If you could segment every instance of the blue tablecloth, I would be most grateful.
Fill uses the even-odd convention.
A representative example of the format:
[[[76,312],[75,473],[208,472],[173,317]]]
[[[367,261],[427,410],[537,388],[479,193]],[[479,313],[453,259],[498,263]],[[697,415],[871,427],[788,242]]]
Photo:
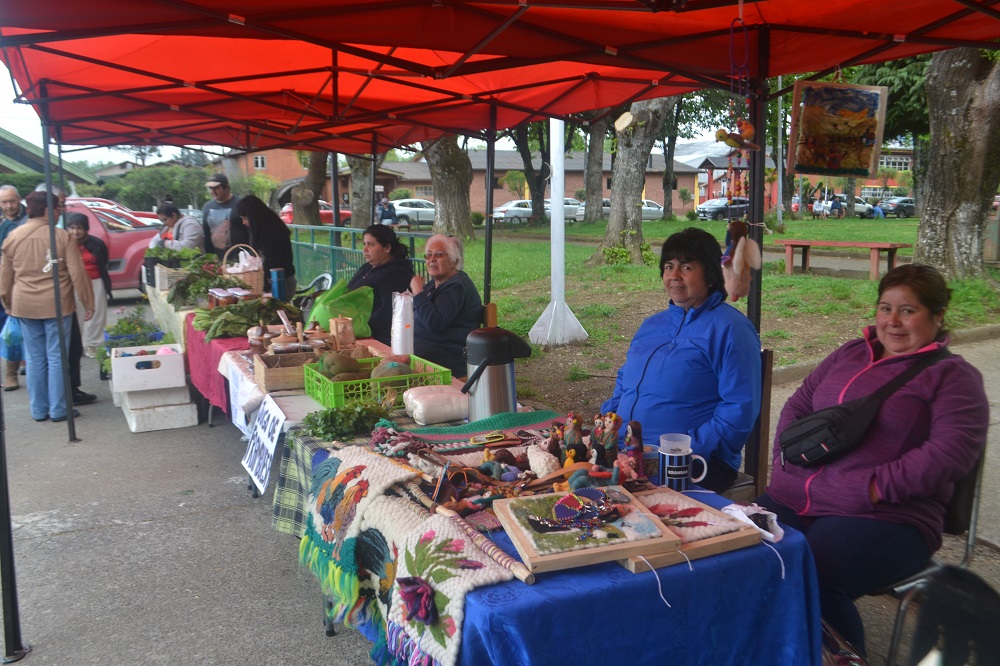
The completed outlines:
[[[693,572],[683,563],[657,570],[669,608],[661,601],[653,571],[634,575],[616,562],[540,574],[532,586],[516,581],[475,589],[466,596],[460,663],[466,666],[572,664],[625,666],[635,664],[722,666],[728,664],[808,665],[820,663],[821,636],[817,581],[812,557],[803,535],[785,527],[785,539],[775,545],[782,558],[764,544],[692,561]],[[717,495],[697,493],[692,497],[718,508],[729,502]],[[494,532],[495,541],[510,554],[516,553],[505,533]]]

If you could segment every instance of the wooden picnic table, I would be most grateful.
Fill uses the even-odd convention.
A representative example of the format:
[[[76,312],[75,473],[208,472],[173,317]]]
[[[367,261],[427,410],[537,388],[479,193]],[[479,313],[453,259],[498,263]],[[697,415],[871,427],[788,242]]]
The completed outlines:
[[[790,239],[780,239],[776,242],[785,246],[785,273],[790,276],[793,271],[794,252],[797,247],[802,249],[802,259],[801,264],[803,272],[808,272],[810,267],[810,249],[817,246],[822,247],[849,247],[868,248],[870,252],[870,263],[869,276],[871,280],[879,279],[880,254],[886,251],[887,259],[887,270],[892,270],[895,266],[897,249],[908,248],[913,244],[901,243],[853,241],[833,241]]]

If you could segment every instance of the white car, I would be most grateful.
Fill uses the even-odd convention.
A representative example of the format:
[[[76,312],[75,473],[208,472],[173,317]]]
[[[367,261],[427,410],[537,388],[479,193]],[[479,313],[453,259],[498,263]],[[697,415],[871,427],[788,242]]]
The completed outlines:
[[[855,214],[861,219],[870,218],[872,214],[873,206],[857,195],[855,198]],[[831,200],[817,201],[813,206],[813,217],[819,216],[825,211],[828,215],[830,211]],[[842,194],[835,194],[836,198],[839,199],[846,213],[846,195]]]
[[[663,219],[663,206],[652,200],[644,200],[642,202],[642,212],[641,219],[644,221],[658,220]],[[609,198],[602,199],[602,211],[601,216],[606,220],[610,215],[611,202]],[[581,220],[585,218],[585,204],[581,204],[577,210],[576,219]]]
[[[577,221],[577,214],[582,202],[574,198],[566,197],[564,200],[564,218],[566,222],[573,222]],[[547,216],[551,217],[550,209],[551,207],[551,199],[544,199],[544,204]]]
[[[419,228],[421,224],[433,225],[436,213],[435,203],[424,199],[400,199],[391,202],[395,209],[397,217],[397,223],[401,226],[412,226],[415,228]]]
[[[512,224],[519,224],[526,223],[531,218],[532,212],[532,205],[531,200],[512,200],[494,208],[493,213],[493,218],[496,223],[504,222]]]

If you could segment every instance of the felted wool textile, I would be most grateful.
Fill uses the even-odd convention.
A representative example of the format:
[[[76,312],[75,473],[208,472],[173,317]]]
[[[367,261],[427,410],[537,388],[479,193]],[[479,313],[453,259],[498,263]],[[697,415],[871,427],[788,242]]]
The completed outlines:
[[[407,599],[398,592],[392,596],[387,629],[389,650],[398,659],[411,666],[435,664],[453,666],[457,661],[461,640],[465,595],[474,588],[512,580],[513,573],[497,564],[471,543],[467,535],[449,517],[435,514],[409,533],[400,546],[396,580],[406,578],[418,592]],[[430,613],[427,605],[434,605]]]

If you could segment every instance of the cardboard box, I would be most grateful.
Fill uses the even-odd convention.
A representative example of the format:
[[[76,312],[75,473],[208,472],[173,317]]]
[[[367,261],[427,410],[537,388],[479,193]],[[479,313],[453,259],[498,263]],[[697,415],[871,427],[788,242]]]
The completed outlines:
[[[135,433],[194,426],[198,424],[197,406],[191,402],[187,404],[139,409],[130,409],[123,404],[122,409],[131,431]]]
[[[180,344],[128,347],[112,348],[112,372],[115,390],[119,392],[139,391],[186,386],[184,358]],[[166,346],[177,353],[156,355],[156,351]],[[146,351],[146,355],[135,356],[139,351]]]

